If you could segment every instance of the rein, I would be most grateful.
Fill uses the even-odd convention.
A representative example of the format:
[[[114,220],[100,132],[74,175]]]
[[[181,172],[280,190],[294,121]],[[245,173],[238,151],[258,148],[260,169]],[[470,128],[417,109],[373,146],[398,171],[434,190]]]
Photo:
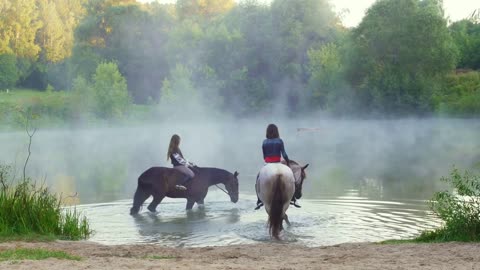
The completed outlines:
[[[217,185],[219,184],[215,184],[215,186],[221,190],[228,195],[229,195],[229,193],[219,186]]]

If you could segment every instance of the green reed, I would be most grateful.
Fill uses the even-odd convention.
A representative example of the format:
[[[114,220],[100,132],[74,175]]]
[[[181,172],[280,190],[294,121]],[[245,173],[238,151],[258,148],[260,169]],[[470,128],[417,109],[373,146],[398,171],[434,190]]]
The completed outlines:
[[[21,236],[52,236],[57,239],[74,240],[87,239],[91,233],[87,219],[83,216],[75,209],[63,209],[61,205],[61,198],[55,194],[51,193],[45,185],[39,185],[27,178],[19,181],[9,181],[9,175],[11,168],[7,166],[0,165],[0,238],[7,239],[21,238]]]

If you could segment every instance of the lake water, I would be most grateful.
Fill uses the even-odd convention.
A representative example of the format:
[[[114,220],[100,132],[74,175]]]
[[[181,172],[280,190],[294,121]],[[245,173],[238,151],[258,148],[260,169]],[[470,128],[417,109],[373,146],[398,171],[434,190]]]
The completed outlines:
[[[426,202],[436,191],[447,188],[439,179],[449,173],[453,165],[461,169],[477,168],[480,160],[480,121],[444,119],[364,121],[308,119],[299,120],[247,119],[233,122],[154,123],[124,127],[58,130],[38,130],[33,139],[32,152],[27,171],[33,179],[44,181],[55,191],[60,193],[78,205],[88,218],[95,233],[90,240],[107,244],[146,243],[174,246],[193,246],[224,245],[270,241],[266,225],[267,215],[263,209],[254,212],[256,198],[254,192],[255,176],[262,164],[261,147],[266,125],[270,122],[277,122],[289,156],[303,164],[309,163],[300,209],[290,208],[288,212],[292,226],[287,227],[283,235],[284,241],[312,246],[406,238],[417,235],[420,231],[438,226],[438,221],[428,213]],[[177,132],[182,138],[181,148],[185,156],[200,166],[217,167],[240,172],[240,201],[236,204],[231,203],[227,195],[212,186],[206,199],[206,209],[195,208],[190,212],[185,211],[185,199],[166,199],[159,205],[157,214],[148,214],[144,208],[138,217],[128,215],[137,177],[150,166],[170,166],[165,157],[170,136]],[[23,132],[2,132],[0,136],[0,162],[12,164],[18,177],[22,172],[29,137]]]
[[[190,247],[255,243],[271,241],[266,226],[267,215],[263,208],[257,211],[253,210],[256,200],[254,196],[242,194],[240,201],[236,204],[229,202],[228,196],[218,191],[211,191],[204,209],[196,208],[190,211],[185,211],[185,200],[167,198],[159,205],[155,214],[148,212],[145,207],[139,215],[132,217],[127,214],[131,205],[131,200],[123,200],[110,203],[83,205],[79,207],[90,219],[91,227],[95,232],[91,240],[105,244],[120,244],[147,243],[178,247],[183,246]],[[283,241],[312,246],[330,245],[348,242],[379,241],[389,239],[399,239],[415,236],[422,230],[435,227],[439,224],[432,216],[427,214],[424,202],[412,200],[406,201],[388,201],[372,200],[360,196],[356,190],[347,190],[345,196],[333,197],[321,197],[317,199],[300,200],[302,208],[291,207],[287,212],[291,222],[290,228],[285,225],[285,230],[282,235]]]

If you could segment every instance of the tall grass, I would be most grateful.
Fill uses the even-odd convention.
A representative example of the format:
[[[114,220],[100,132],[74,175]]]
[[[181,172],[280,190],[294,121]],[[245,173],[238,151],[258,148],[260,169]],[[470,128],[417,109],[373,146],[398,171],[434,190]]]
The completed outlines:
[[[91,233],[87,219],[80,214],[76,209],[62,209],[61,204],[61,199],[56,195],[49,192],[48,188],[43,185],[39,185],[26,178],[17,182],[9,178],[11,170],[9,166],[0,165],[0,237],[4,238],[8,238],[26,235],[30,235],[53,236],[58,239],[73,240],[87,239]]]
[[[429,202],[430,207],[434,214],[443,221],[443,226],[433,231],[428,231],[421,234],[416,240],[423,241],[480,241],[480,176],[471,173],[466,171],[462,174],[454,167],[449,177],[442,178],[442,181],[449,183],[453,189],[448,191],[437,192]]]

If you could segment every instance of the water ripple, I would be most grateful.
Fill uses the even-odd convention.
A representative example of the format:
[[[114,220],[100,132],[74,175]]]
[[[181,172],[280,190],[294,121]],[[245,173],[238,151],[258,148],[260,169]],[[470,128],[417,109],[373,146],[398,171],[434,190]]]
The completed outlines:
[[[243,195],[241,201],[235,204],[220,199],[206,202],[205,209],[195,208],[189,212],[184,210],[185,200],[166,199],[157,208],[158,212],[153,214],[146,211],[146,207],[135,217],[128,215],[131,201],[127,200],[110,203],[83,205],[77,207],[89,218],[92,228],[95,232],[91,240],[105,244],[124,244],[147,243],[178,247],[184,246],[193,247],[220,245],[245,244],[271,241],[266,224],[267,216],[264,210],[254,211],[255,196]],[[302,200],[302,209],[291,208],[287,211],[292,225],[286,226],[282,236],[284,242],[316,246],[337,244],[347,242],[360,242],[413,237],[423,230],[438,226],[439,222],[426,211],[425,203],[421,201],[382,201],[350,196],[309,200]]]

